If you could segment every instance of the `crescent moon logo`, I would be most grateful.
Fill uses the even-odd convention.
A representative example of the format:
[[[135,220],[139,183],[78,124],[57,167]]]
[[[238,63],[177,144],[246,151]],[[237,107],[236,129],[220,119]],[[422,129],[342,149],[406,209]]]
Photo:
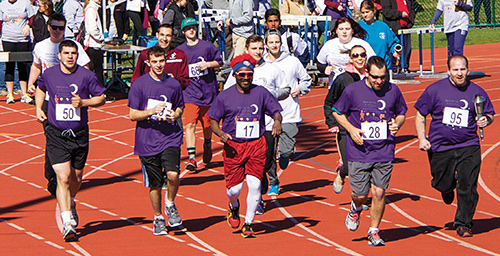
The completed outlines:
[[[382,104],[382,106],[377,109],[382,110],[386,107],[386,105],[385,101],[381,100],[376,101]]]
[[[160,98],[163,99],[164,102],[167,102],[167,97],[165,95],[161,95]]]
[[[72,84],[68,87],[72,88],[73,88],[72,94],[73,93],[75,93],[76,94],[78,90],[78,86],[76,84]]]
[[[252,113],[252,114],[256,114],[257,113],[259,109],[257,105],[255,104],[253,104],[249,107],[254,107],[255,109]]]
[[[464,106],[460,108],[463,109],[467,109],[468,107],[468,102],[464,99],[462,99],[459,101],[464,103]]]
[[[198,59],[203,62],[205,62],[204,57],[200,56],[199,55]]]

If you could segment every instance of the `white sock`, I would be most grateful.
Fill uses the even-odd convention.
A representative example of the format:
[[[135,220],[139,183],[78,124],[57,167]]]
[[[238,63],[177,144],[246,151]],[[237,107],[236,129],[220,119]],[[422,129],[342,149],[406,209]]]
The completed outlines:
[[[161,215],[156,216],[155,214],[154,219],[155,220],[165,220],[163,216],[164,215],[159,214]]]
[[[245,217],[245,223],[251,224],[253,222],[257,208],[261,199],[261,180],[254,176],[250,175],[246,175],[246,182],[248,187],[247,204],[247,209]]]
[[[354,210],[359,212],[363,210],[362,204],[361,207],[358,209],[353,201],[351,203],[352,210],[353,208]]]
[[[168,208],[173,206],[174,204],[175,203],[170,201],[166,199],[165,200],[165,206],[168,207]]]
[[[374,228],[370,227],[368,233],[374,232],[378,232],[380,230],[378,228]]]
[[[69,223],[71,222],[71,218],[72,214],[71,211],[63,211],[65,212],[61,212],[61,216],[63,224]]]
[[[226,190],[226,193],[229,199],[230,207],[233,208],[239,207],[238,198],[240,194],[243,187],[243,182],[240,183]]]

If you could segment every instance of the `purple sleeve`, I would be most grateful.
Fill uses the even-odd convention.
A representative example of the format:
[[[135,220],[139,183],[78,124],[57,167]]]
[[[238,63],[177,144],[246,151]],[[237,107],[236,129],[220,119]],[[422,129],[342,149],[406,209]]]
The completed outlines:
[[[139,84],[135,84],[135,86],[132,86],[128,94],[128,107],[137,110],[143,110],[141,109],[142,101],[142,97],[141,93],[139,89],[140,85]]]
[[[430,113],[431,113],[431,109],[433,105],[431,101],[430,96],[427,89],[426,89],[419,98],[415,104],[414,107],[421,115],[426,116]]]
[[[400,90],[396,86],[397,90],[397,96],[396,94],[397,99],[395,113],[396,116],[403,115],[405,115],[407,111],[408,108],[404,98]],[[394,84],[393,86],[395,86]]]
[[[207,113],[210,118],[218,122],[220,121],[224,114],[224,109],[223,100],[220,100],[220,96],[221,95],[217,96],[209,109]]]
[[[486,99],[483,105],[483,115],[495,115],[495,111],[492,103],[488,95],[487,95],[485,91],[483,96],[486,98],[484,99]]]
[[[175,81],[178,83],[177,89],[175,93],[175,102],[172,102],[173,106],[175,107],[171,108],[174,110],[178,108],[179,108],[182,110],[184,110],[184,101],[183,97],[182,88],[179,82]]]
[[[89,82],[89,91],[92,96],[98,96],[102,95],[105,91],[106,89],[99,81],[97,77],[94,73],[92,73],[92,77],[90,81]]]
[[[265,93],[265,114],[273,118],[274,117],[276,113],[280,112],[283,110],[277,99],[266,89],[262,91],[266,92]]]
[[[348,110],[350,109],[351,105],[350,103],[352,102],[349,98],[349,93],[351,90],[347,89],[350,87],[346,87],[340,97],[334,105],[333,104],[332,110],[336,112],[341,115],[343,115],[347,114]]]
[[[43,91],[46,92],[47,89],[44,81],[44,75],[42,74],[37,80],[37,84],[38,88],[39,88]]]
[[[213,45],[212,44],[213,54],[212,59],[218,63],[220,64],[218,65],[223,65],[223,61],[220,53],[218,48]]]

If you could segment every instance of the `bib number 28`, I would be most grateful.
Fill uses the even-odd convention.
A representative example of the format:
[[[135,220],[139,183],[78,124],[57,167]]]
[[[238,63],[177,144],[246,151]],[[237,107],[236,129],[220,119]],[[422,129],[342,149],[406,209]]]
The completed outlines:
[[[364,133],[363,134],[363,139],[366,140],[383,140],[387,139],[387,123],[383,122],[381,123],[370,122],[372,123],[361,123],[361,128]]]

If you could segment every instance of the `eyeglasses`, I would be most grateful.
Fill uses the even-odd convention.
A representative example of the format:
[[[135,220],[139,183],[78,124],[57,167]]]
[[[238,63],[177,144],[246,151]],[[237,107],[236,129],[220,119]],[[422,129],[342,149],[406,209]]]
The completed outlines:
[[[254,73],[253,71],[239,71],[241,72],[236,72],[235,75],[240,78],[249,79],[247,78],[252,78]]]
[[[50,26],[53,30],[57,30],[64,31],[65,30],[65,26],[61,26],[51,25]]]
[[[387,75],[377,76],[373,75],[369,73],[368,74],[374,79],[378,79],[385,80],[386,76]]]
[[[367,56],[366,52],[361,52],[363,53],[353,53],[351,56],[351,58],[356,58],[360,57],[365,58]]]
[[[185,31],[191,30],[195,30],[198,28],[195,26],[189,26],[184,28]]]

